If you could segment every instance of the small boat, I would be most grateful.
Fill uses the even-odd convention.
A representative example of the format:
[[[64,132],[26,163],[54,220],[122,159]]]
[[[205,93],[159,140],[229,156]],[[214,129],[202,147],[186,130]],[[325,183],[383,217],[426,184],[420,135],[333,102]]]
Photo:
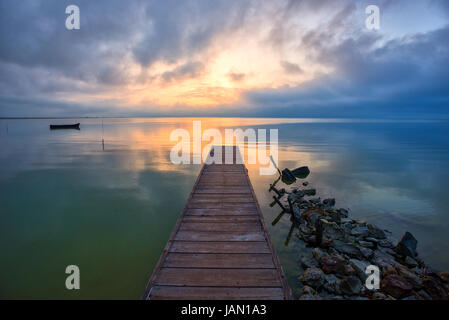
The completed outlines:
[[[78,124],[72,124],[54,125],[50,125],[50,130],[61,129],[73,129],[80,130],[80,123],[76,123]]]

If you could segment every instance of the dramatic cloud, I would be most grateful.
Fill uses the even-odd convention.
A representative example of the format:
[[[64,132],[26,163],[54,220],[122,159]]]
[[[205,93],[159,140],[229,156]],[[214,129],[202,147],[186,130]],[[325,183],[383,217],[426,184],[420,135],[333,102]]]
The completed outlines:
[[[431,0],[416,2],[383,0],[377,2],[381,9],[381,30],[371,32],[365,28],[365,8],[370,1],[330,0],[284,0],[276,1],[248,0],[195,0],[175,1],[142,0],[76,1],[81,11],[81,30],[65,30],[65,8],[73,2],[62,0],[2,0],[0,6],[0,116],[125,115],[212,115],[325,116],[394,115],[420,112],[429,115],[446,114],[449,101],[448,75],[449,11],[447,1]]]
[[[194,78],[198,76],[203,71],[204,67],[202,63],[198,62],[190,62],[177,67],[172,71],[168,71],[163,73],[162,76],[163,80],[167,82],[170,82],[174,80],[180,79],[184,79],[189,77]]]
[[[229,77],[230,77],[232,81],[238,82],[243,80],[244,79],[246,75],[243,73],[237,73],[231,72],[230,74],[229,72]]]
[[[298,64],[287,62],[289,61],[281,61],[280,63],[283,68],[287,74],[288,73],[293,74],[302,73],[303,71],[299,66]]]

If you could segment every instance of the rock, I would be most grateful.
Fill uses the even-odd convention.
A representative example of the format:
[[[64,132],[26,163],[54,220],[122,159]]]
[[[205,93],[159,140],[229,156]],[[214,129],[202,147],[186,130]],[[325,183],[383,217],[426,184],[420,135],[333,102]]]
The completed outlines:
[[[384,294],[380,292],[374,292],[372,296],[372,299],[375,300],[383,300],[387,299],[387,296]]]
[[[359,249],[362,254],[365,258],[369,260],[373,255],[373,250],[367,248],[361,247],[359,247]]]
[[[313,288],[317,288],[323,285],[325,280],[325,276],[322,270],[318,268],[314,267],[310,268],[308,268],[299,278],[299,280],[303,282],[305,284]]]
[[[413,286],[402,277],[398,275],[391,274],[385,277],[384,278],[381,283],[381,287],[382,291],[383,291],[397,299],[401,299],[406,297],[410,295],[412,291]]]
[[[301,288],[302,295],[303,294],[307,294],[312,295],[316,294],[316,291],[312,288],[306,285]]]
[[[413,295],[409,296],[405,298],[401,299],[404,300],[413,300],[411,301],[416,300],[420,300],[422,299],[418,296],[416,295]]]
[[[395,251],[404,256],[409,256],[413,258],[417,256],[417,251],[416,253],[417,245],[417,241],[411,233],[407,232],[405,232],[405,233],[400,240],[396,246]]]
[[[355,259],[350,259],[352,260],[349,260],[350,265],[353,267],[357,275],[362,282],[365,282],[367,277],[367,274],[365,273],[366,269],[370,264],[369,262]]]
[[[415,289],[419,289],[422,288],[422,283],[421,279],[407,268],[403,266],[399,266],[395,269],[398,271],[398,274],[408,281]]]
[[[321,267],[324,273],[329,274],[333,273],[341,275],[345,275],[345,266],[346,262],[344,258],[338,255],[337,255],[331,254],[333,255],[329,255],[322,257],[320,263],[321,263]]]
[[[339,227],[337,223],[333,222],[332,223],[327,221],[321,218],[323,230],[326,237],[330,239],[343,239],[345,235],[343,229]]]
[[[433,298],[431,299],[440,300],[448,300],[448,296],[445,290],[441,285],[437,279],[431,276],[425,275],[422,279],[422,283],[424,290]]]
[[[365,301],[369,301],[370,299],[366,297],[360,296],[356,297],[351,297],[350,300],[354,300]]]
[[[417,292],[420,297],[425,300],[432,300],[432,298],[428,293],[423,290],[421,290]]]
[[[301,258],[301,266],[305,269],[315,267],[319,266],[318,265],[317,261],[311,256],[305,256]]]
[[[384,277],[388,276],[389,275],[396,275],[398,274],[395,268],[390,265],[386,267],[383,273]]]
[[[345,266],[345,274],[348,275],[353,275],[355,274],[355,270],[354,269],[351,265],[347,264]]]
[[[353,222],[353,220],[349,218],[342,218],[341,220],[340,218],[340,223],[343,224],[352,224]]]
[[[365,241],[359,241],[358,243],[363,247],[370,248],[371,248],[371,249],[375,247],[375,244],[373,242]]]
[[[318,248],[314,248],[312,251],[312,254],[316,261],[320,262],[322,257],[326,255],[325,254],[322,250]]]
[[[441,280],[440,277],[439,272],[429,266],[426,266],[424,271],[425,275],[431,276],[439,280]]]
[[[318,295],[314,295],[307,294],[300,296],[299,300],[324,300]]]
[[[370,235],[369,230],[367,227],[363,226],[358,226],[354,228],[353,228],[351,232],[351,235],[361,237],[365,237]]]
[[[335,206],[336,202],[335,199],[331,198],[329,199],[325,199],[323,200],[323,204],[328,207],[331,207]]]
[[[359,295],[362,288],[362,285],[358,277],[354,276],[349,276],[342,279],[339,284],[339,289],[340,287],[341,292],[347,295]]]
[[[309,235],[313,232],[311,228],[308,227],[304,224],[300,224],[299,231],[303,234]]]
[[[306,220],[309,224],[311,226],[315,226],[315,225],[319,219],[320,220],[324,215],[324,211],[320,209],[314,208],[306,210],[302,214],[302,218]]]
[[[294,176],[300,179],[305,179],[310,173],[310,171],[308,167],[307,166],[303,166],[295,169],[291,171]]]
[[[296,181],[296,178],[292,172],[287,168],[282,171],[282,180],[285,184],[290,185]]]
[[[407,266],[411,268],[413,268],[419,265],[418,264],[414,259],[409,256],[407,256],[404,261]]]
[[[367,224],[367,228],[369,229],[369,236],[373,238],[380,239],[386,239],[386,235],[385,235],[384,231],[373,225],[369,224]]]
[[[339,287],[339,281],[340,281],[336,276],[332,274],[327,274],[329,275],[325,275],[325,283],[323,287],[327,292],[334,294],[339,294],[341,293]]]
[[[446,283],[449,283],[449,271],[444,271],[446,272],[441,272],[439,275],[442,280]]]
[[[372,264],[377,266],[380,268],[385,269],[390,266],[396,267],[398,264],[393,257],[380,250],[378,250],[374,251],[374,254],[371,260]]]
[[[300,209],[297,203],[293,203],[295,204],[292,204],[292,208],[291,208],[295,223],[297,224],[295,225],[301,225],[301,216]]]
[[[379,246],[387,248],[394,248],[394,244],[390,241],[385,239],[381,240],[378,243]]]
[[[352,258],[360,259],[363,256],[359,249],[355,246],[351,244],[338,240],[334,240],[331,245],[338,251],[351,257]]]
[[[341,217],[347,218],[349,214],[348,210],[341,208],[336,211],[340,214]]]

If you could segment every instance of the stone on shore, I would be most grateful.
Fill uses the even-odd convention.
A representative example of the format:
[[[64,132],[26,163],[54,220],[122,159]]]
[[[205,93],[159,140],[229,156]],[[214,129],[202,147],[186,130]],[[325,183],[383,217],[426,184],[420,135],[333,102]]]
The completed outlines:
[[[386,236],[384,231],[373,225],[369,224],[367,224],[367,226],[369,230],[369,236],[373,238],[380,239],[386,239]]]
[[[338,240],[333,240],[331,246],[336,250],[353,258],[359,259],[363,256],[359,249],[355,246],[351,244]]]
[[[441,279],[445,282],[449,284],[449,271],[444,271],[446,272],[441,272],[439,275]]]
[[[323,300],[323,298],[319,295],[315,295],[305,294],[300,296],[299,300]]]
[[[310,268],[308,268],[299,278],[300,281],[309,286],[316,289],[317,288],[323,285],[325,280],[325,276],[322,270],[318,268],[314,267]]]
[[[427,275],[422,278],[422,284],[424,288],[425,291],[435,300],[448,300],[448,295],[446,291],[441,285],[438,280],[431,276]]]
[[[341,275],[344,275],[346,271],[345,265],[346,263],[344,258],[338,255],[337,255],[331,254],[333,255],[328,255],[321,258],[321,269],[322,269],[324,273],[329,274],[333,273]]]
[[[318,262],[311,256],[305,256],[301,258],[301,266],[305,269],[309,268],[316,267],[318,266]]]
[[[303,166],[295,169],[291,171],[294,176],[300,179],[305,179],[310,173],[310,171],[308,167],[307,166]]]
[[[406,297],[410,295],[412,291],[413,287],[411,284],[402,277],[394,274],[390,274],[383,279],[381,283],[381,287],[382,291],[383,291],[397,299],[401,299]]]
[[[398,266],[397,269],[399,275],[401,276],[406,280],[416,289],[421,289],[422,287],[422,282],[418,276],[407,268],[403,266]]]
[[[365,282],[368,275],[365,273],[366,269],[370,264],[369,262],[355,259],[350,259],[349,262],[355,271],[357,275],[361,281]]]
[[[417,256],[417,251],[416,253],[417,245],[418,241],[415,238],[410,232],[405,232],[396,246],[395,251],[404,256],[409,256],[413,258]]]
[[[296,178],[292,172],[287,168],[282,171],[282,180],[285,184],[290,185],[296,181]]]
[[[362,288],[362,284],[358,277],[354,276],[350,276],[343,278],[340,282],[340,283],[339,287],[342,293],[349,295],[359,295]]]
[[[407,266],[411,268],[413,268],[417,266],[418,266],[418,265],[417,261],[412,258],[409,256],[407,256],[404,261]]]

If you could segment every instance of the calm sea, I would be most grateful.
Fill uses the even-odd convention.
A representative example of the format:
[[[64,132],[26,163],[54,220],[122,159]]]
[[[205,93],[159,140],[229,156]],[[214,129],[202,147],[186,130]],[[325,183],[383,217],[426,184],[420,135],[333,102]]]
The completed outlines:
[[[170,141],[170,132],[181,127],[191,131],[193,118],[158,118],[152,119],[9,120],[0,120],[0,238],[2,258],[0,265],[0,298],[63,299],[139,299],[199,172],[200,165],[173,165],[168,155],[175,142]],[[338,207],[350,208],[352,217],[363,219],[392,231],[396,239],[406,231],[412,232],[418,240],[418,252],[423,259],[437,269],[449,269],[449,122],[299,119],[232,119],[202,118],[202,128],[262,128],[279,130],[279,166],[291,168],[307,165],[312,170],[307,180],[322,198],[335,197]],[[298,275],[302,272],[299,262],[306,249],[293,233],[288,237],[291,224],[286,215],[273,227],[272,222],[280,212],[279,208],[269,206],[273,196],[267,190],[276,176],[260,176],[258,165],[249,165],[249,172],[274,243],[292,288],[296,292]],[[65,267],[72,264],[79,266],[81,271],[81,290],[71,292],[65,288]],[[49,130],[49,123],[81,122],[81,130]]]

